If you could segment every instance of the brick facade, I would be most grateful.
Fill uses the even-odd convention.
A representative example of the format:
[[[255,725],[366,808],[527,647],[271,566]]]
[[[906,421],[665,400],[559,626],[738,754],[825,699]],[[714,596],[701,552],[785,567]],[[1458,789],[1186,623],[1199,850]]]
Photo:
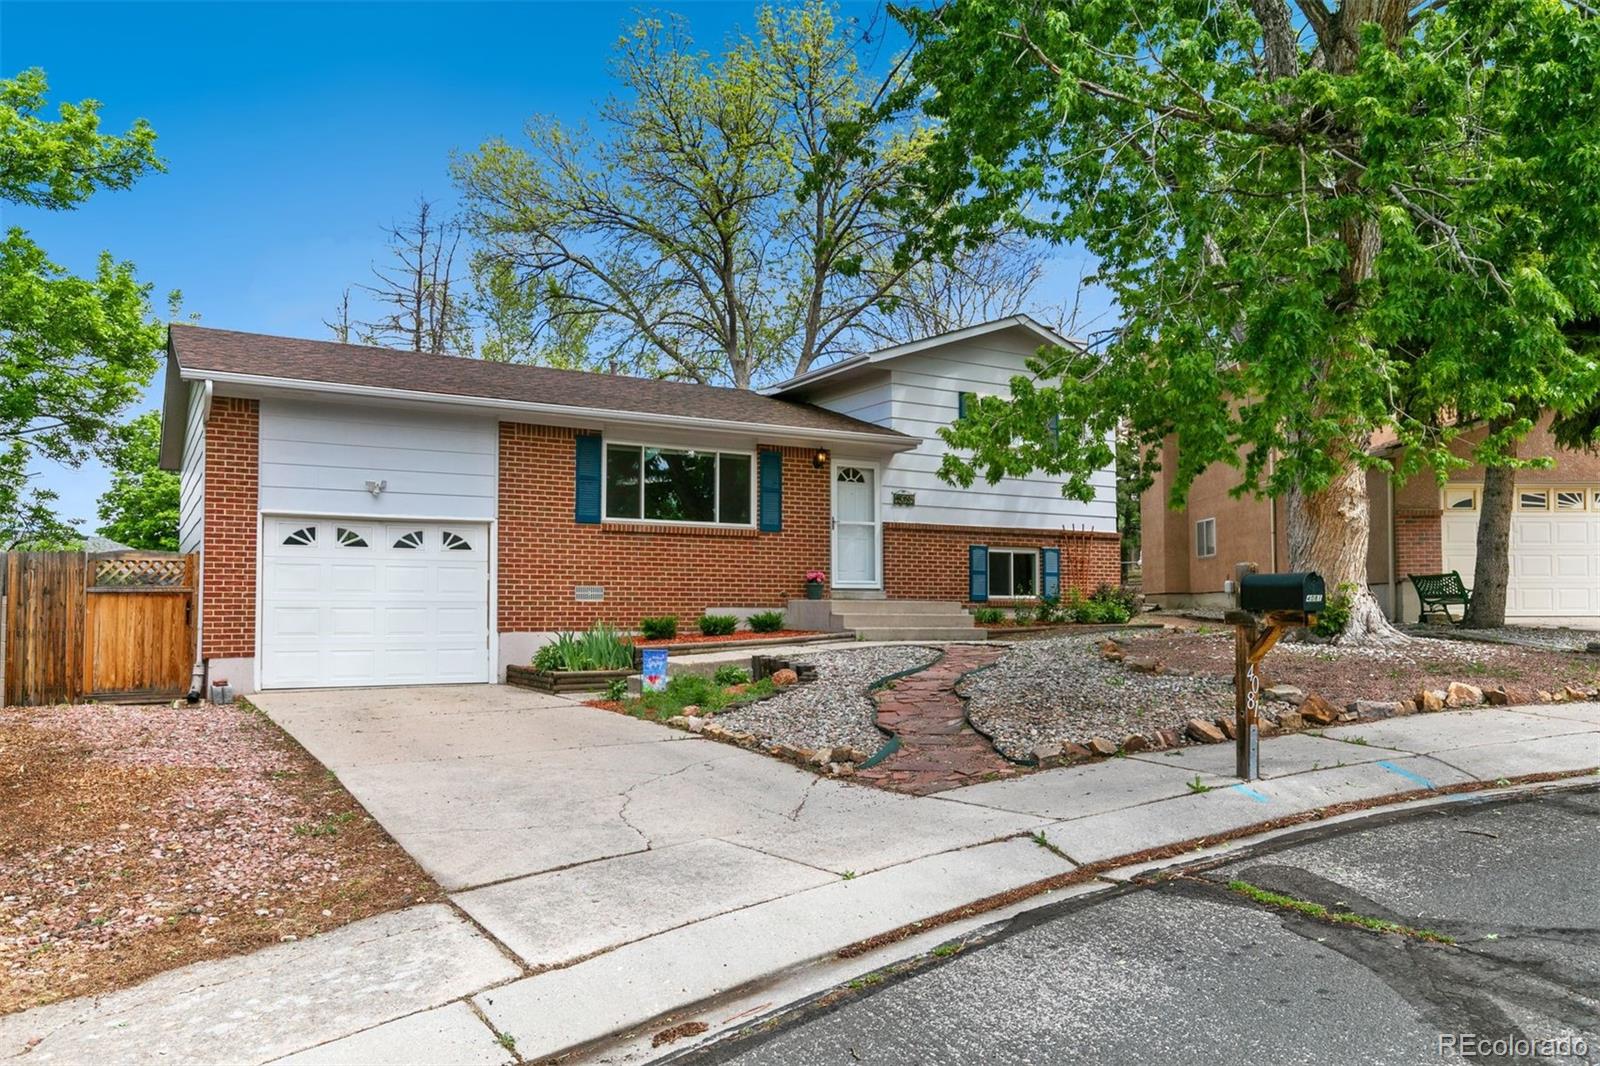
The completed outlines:
[[[1087,593],[1104,584],[1116,587],[1120,582],[1120,536],[1114,533],[1053,530],[1025,530],[886,522],[883,527],[885,592],[890,598],[948,600],[969,603],[969,547],[977,543],[997,547],[1057,547],[1061,554],[1061,589],[1075,588]]]
[[[780,533],[759,533],[753,529],[610,523],[576,524],[574,429],[514,423],[500,424],[498,560],[498,631],[533,632],[584,627],[597,620],[631,628],[645,615],[676,614],[687,625],[708,607],[745,606],[782,607],[787,599],[804,595],[804,573],[809,569],[830,569],[830,509],[828,471],[813,469],[811,449],[783,448],[783,527]],[[603,586],[606,598],[600,603],[576,603],[574,589],[581,585]]]
[[[259,441],[259,407],[255,399],[215,397],[205,429],[205,454],[202,625],[202,658],[248,658],[255,653],[256,559],[258,533]]]
[[[1426,511],[1400,511],[1395,516],[1395,542],[1396,572],[1402,582],[1408,574],[1434,574],[1443,570],[1441,512],[1436,510]]]

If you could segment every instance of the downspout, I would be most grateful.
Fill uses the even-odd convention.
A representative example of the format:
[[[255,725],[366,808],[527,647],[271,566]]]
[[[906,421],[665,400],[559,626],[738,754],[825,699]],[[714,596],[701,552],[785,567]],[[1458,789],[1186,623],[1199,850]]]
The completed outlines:
[[[1396,536],[1395,531],[1397,519],[1396,506],[1396,491],[1393,476],[1386,477],[1387,489],[1388,512],[1386,520],[1389,569],[1390,621],[1397,624],[1401,618],[1401,611],[1396,552]]]
[[[200,702],[205,689],[207,665],[200,655],[203,644],[203,617],[204,571],[205,559],[202,539],[195,574],[196,587],[191,594],[191,601],[195,614],[194,623],[196,639],[195,658],[191,673],[191,683],[186,702],[193,704]],[[201,418],[203,435],[205,424],[209,422],[214,396],[214,382],[209,378],[201,382],[202,391]],[[204,502],[203,497],[200,504],[202,511],[202,521],[204,521]],[[205,472],[202,468],[201,475],[203,480]]]

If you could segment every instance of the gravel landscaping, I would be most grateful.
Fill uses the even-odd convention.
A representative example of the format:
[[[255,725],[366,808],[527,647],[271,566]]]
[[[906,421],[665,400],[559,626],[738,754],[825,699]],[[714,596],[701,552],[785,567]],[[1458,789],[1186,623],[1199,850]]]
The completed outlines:
[[[805,750],[847,745],[870,755],[884,743],[885,736],[875,725],[876,707],[866,690],[878,680],[897,673],[924,667],[939,659],[937,649],[914,646],[885,646],[787,656],[791,661],[815,664],[818,673],[815,680],[744,708],[716,715],[716,724],[732,732],[747,732],[764,742]]]
[[[1123,665],[1106,661],[1098,650],[1108,636],[1123,641],[1135,630],[1116,633],[1035,640],[1014,645],[995,666],[970,675],[957,690],[968,699],[968,717],[1009,759],[1030,760],[1038,746],[1066,742],[1085,744],[1097,736],[1117,744],[1131,734],[1149,735],[1160,729],[1180,730],[1190,717],[1212,718],[1233,709],[1232,682],[1214,677],[1135,673]]]
[[[436,886],[325,769],[263,716],[243,707],[133,707],[77,705],[0,710],[0,968],[0,1014],[129,985],[167,969],[315,934],[364,917],[440,895]]]
[[[1540,650],[1575,652],[1585,652],[1590,643],[1600,641],[1600,631],[1560,627],[1528,626],[1508,626],[1484,629],[1468,629],[1428,623],[1410,623],[1399,628],[1414,636],[1436,639],[1508,645]]]

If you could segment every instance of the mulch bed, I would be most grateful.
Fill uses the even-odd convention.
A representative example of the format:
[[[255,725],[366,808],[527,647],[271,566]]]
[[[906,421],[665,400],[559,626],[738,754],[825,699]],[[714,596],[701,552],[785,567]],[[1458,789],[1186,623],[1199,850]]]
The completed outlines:
[[[709,636],[696,633],[692,634],[683,634],[670,638],[652,640],[637,636],[631,639],[636,647],[674,646],[684,644],[716,644],[754,640],[785,639],[816,636],[823,635],[816,631],[794,630],[784,629],[761,633],[745,630],[723,635]]]
[[[1346,648],[1308,643],[1280,643],[1262,663],[1263,685],[1288,684],[1322,696],[1339,708],[1357,700],[1402,700],[1424,689],[1440,690],[1457,680],[1485,689],[1504,687],[1518,697],[1511,702],[1535,702],[1537,691],[1556,691],[1569,684],[1592,688],[1600,679],[1600,656],[1418,637],[1396,647]],[[1166,668],[1231,679],[1234,668],[1234,638],[1231,631],[1201,631],[1128,636],[1118,640],[1129,658],[1155,658]]]
[[[266,718],[247,707],[77,706],[0,709],[0,918],[0,1013],[131,985],[161,971],[319,933],[380,912],[442,897],[437,885],[385,833],[327,771]]]

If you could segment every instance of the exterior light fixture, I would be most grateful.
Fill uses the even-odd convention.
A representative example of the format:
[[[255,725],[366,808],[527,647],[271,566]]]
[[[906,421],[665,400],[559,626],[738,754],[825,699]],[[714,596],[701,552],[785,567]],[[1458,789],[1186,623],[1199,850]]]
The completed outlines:
[[[826,466],[830,459],[830,453],[826,447],[818,447],[815,452],[813,458],[813,467],[819,470]]]
[[[387,480],[369,480],[365,482],[366,489],[374,498],[378,497],[387,487]]]

